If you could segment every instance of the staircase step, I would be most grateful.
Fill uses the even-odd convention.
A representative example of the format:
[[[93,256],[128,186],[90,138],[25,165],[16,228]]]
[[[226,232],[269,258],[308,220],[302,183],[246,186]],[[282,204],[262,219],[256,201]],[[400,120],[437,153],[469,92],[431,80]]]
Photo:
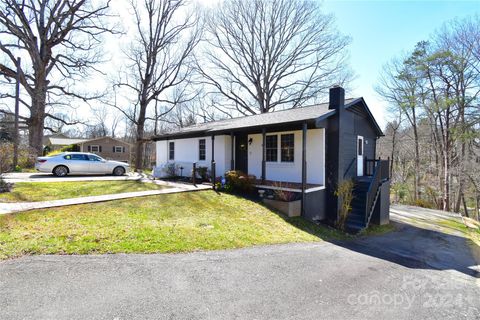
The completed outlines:
[[[352,201],[351,206],[357,208],[365,208],[366,204],[367,203],[363,200],[358,200],[360,201]]]
[[[350,233],[353,234],[355,234],[359,232],[365,228],[364,224],[354,223],[347,222],[345,225],[345,230]]]
[[[358,186],[354,187],[353,191],[356,192],[364,192],[368,191],[369,187],[369,185],[365,185],[367,186]]]
[[[362,218],[354,218],[356,219],[351,218],[353,219],[348,219],[346,222],[346,224],[353,225],[358,225],[364,227],[365,225],[365,220]]]

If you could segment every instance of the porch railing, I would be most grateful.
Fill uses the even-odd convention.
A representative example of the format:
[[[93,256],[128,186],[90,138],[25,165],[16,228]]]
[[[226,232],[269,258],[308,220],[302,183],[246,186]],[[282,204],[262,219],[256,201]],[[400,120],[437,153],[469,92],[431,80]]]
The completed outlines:
[[[366,160],[366,175],[372,177],[366,196],[365,213],[366,211],[365,220],[365,225],[368,226],[370,220],[373,213],[376,202],[380,193],[380,187],[384,181],[389,180],[389,160],[383,160],[379,159],[377,160]],[[368,168],[371,168],[371,174],[369,174]]]
[[[364,165],[364,175],[367,176],[373,176],[376,169],[381,163],[380,168],[381,173],[380,171],[381,180],[388,179],[389,177],[389,169],[390,161],[389,159],[385,160],[381,160],[380,158],[378,159],[366,159]]]

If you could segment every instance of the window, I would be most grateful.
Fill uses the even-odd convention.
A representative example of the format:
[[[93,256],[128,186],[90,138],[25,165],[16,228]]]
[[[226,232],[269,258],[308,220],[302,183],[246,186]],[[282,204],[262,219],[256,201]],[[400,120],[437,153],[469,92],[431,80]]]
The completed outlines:
[[[277,162],[278,158],[278,136],[276,135],[267,135],[266,138],[266,147],[265,145],[266,153],[266,161],[269,162]]]
[[[357,147],[358,156],[363,156],[363,138],[359,138],[357,139],[358,143],[358,149]]]
[[[100,161],[104,160],[102,158],[95,155],[88,155],[88,160],[91,161]]]
[[[169,142],[169,149],[168,147],[169,155],[169,160],[174,160],[175,149],[175,145],[174,142]]]
[[[113,148],[113,152],[116,153],[124,153],[125,151],[124,152],[124,147],[120,146],[116,146]]]
[[[96,145],[91,145],[90,147],[89,145],[90,152],[101,152],[100,150],[100,146]]]
[[[71,157],[72,160],[79,160],[84,161],[88,160],[88,157],[86,155],[82,154],[72,154]]]
[[[281,161],[284,162],[294,162],[294,134],[282,134],[281,137]]]
[[[200,139],[199,142],[199,160],[206,160],[206,140],[204,139]]]
[[[64,156],[64,159],[69,160],[84,160],[82,161],[88,160],[88,157],[86,155],[82,154],[71,154]]]

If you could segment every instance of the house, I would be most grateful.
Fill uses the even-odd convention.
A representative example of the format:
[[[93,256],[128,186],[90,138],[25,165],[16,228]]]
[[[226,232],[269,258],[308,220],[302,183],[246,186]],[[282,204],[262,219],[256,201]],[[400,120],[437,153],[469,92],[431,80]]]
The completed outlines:
[[[49,135],[45,135],[43,138],[43,144],[47,149],[50,152],[59,150],[63,148],[71,145],[75,145],[86,140],[87,139],[81,138],[70,138],[62,133],[58,133],[58,134]]]
[[[101,137],[97,138],[91,139],[79,143],[81,153],[82,152],[90,152],[98,155],[108,160],[113,160],[125,162],[130,162],[132,150],[132,145],[123,141],[114,138],[108,137]]]
[[[85,152],[90,152],[98,155],[108,160],[113,160],[125,162],[130,162],[131,157],[132,147],[129,143],[110,137],[102,137],[90,139],[73,138],[69,138],[63,135],[47,136],[45,146],[51,151],[59,150],[64,147],[72,145],[76,147],[74,151]]]
[[[301,194],[301,215],[312,222],[325,221],[333,224],[338,218],[342,202],[336,195],[335,191],[342,181],[351,179],[355,180],[354,197],[351,212],[347,221],[347,227],[353,231],[358,231],[368,226],[370,221],[381,224],[388,222],[389,200],[389,184],[388,161],[376,159],[376,142],[383,134],[363,98],[345,100],[345,93],[343,87],[330,88],[329,103],[256,115],[235,118],[195,125],[154,137],[157,144],[157,168],[169,163],[176,163],[183,167],[183,175],[188,176],[194,163],[198,166],[208,166],[215,176],[222,176],[227,170],[239,170],[257,177],[256,188],[265,190],[279,188]]]

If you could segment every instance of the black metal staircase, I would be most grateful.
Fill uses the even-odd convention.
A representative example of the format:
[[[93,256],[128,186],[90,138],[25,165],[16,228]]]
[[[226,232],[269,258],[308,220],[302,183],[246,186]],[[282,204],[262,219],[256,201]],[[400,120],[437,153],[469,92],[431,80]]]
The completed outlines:
[[[389,179],[389,160],[366,160],[365,167],[365,176],[358,177],[356,178],[353,193],[353,199],[351,205],[351,211],[345,223],[345,228],[347,232],[355,234],[368,227],[371,218],[380,195],[381,190],[381,186],[385,181]]]

